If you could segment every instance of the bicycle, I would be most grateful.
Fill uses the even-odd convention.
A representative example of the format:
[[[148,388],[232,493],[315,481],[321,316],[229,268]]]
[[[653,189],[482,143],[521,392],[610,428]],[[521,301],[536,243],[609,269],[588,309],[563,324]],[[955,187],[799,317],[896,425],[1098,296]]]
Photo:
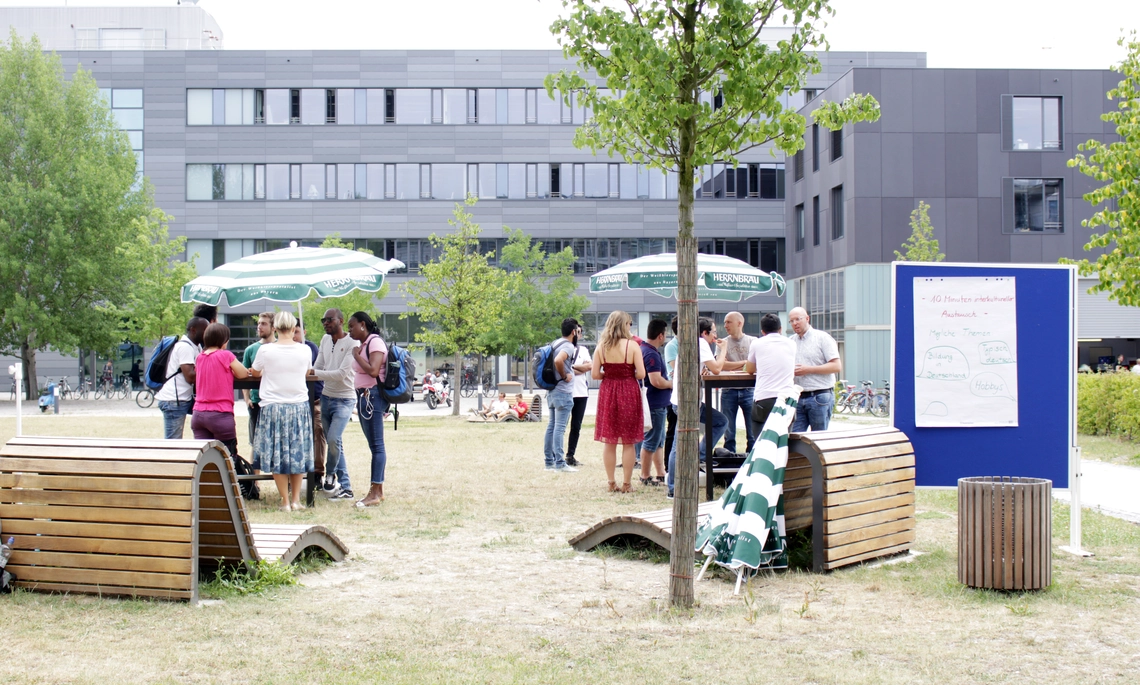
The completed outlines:
[[[847,383],[846,379],[840,379],[839,384],[843,386],[843,389],[837,392],[834,407],[835,413],[843,413],[847,411],[849,398],[855,386]]]
[[[73,397],[76,399],[87,399],[91,391],[91,385],[90,380],[81,376],[78,382],[77,387],[73,392]]]
[[[870,411],[874,403],[875,394],[872,381],[861,381],[862,388],[856,391],[850,392],[845,401],[845,408],[853,414],[860,414]]]
[[[883,380],[884,388],[880,391],[876,391],[873,402],[870,409],[873,415],[880,417],[886,417],[890,415],[890,385],[889,381]]]
[[[112,397],[114,390],[114,384],[112,379],[108,377],[101,377],[96,383],[93,393],[93,397],[97,400],[106,397],[110,399]]]
[[[137,394],[135,398],[136,404],[141,408],[148,408],[152,406],[154,402],[154,391],[147,387],[143,387]]]
[[[114,385],[114,393],[115,399],[128,399],[132,390],[132,384],[130,378],[123,374]]]
[[[71,387],[66,376],[61,377],[57,385],[59,397],[63,400],[69,401],[75,399],[75,392]]]

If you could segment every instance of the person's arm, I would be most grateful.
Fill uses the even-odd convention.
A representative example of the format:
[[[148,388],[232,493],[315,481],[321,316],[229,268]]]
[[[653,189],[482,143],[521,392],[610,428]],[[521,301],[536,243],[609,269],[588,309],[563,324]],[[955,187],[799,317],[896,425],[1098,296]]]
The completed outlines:
[[[747,361],[729,361],[725,360],[722,371],[738,371],[746,368]]]
[[[575,372],[580,373],[584,373],[592,370],[593,364],[591,360],[587,354],[587,358],[583,360],[572,367]]]
[[[567,373],[565,370],[565,363],[568,357],[567,352],[561,351],[556,354],[554,361],[554,367],[556,372],[563,381],[570,382],[573,378],[573,372]]]
[[[751,361],[746,361],[744,364],[744,369],[745,373],[750,374],[755,374],[756,370],[756,365]]]
[[[662,390],[671,389],[672,387],[672,382],[664,378],[661,372],[654,371],[648,373],[648,378],[650,383],[654,388]]]
[[[591,378],[595,380],[603,380],[602,365],[602,349],[600,344],[596,349],[593,358],[591,368]]]
[[[841,362],[839,358],[834,358],[822,365],[815,366],[803,365],[796,365],[794,372],[796,376],[822,374],[841,374]]]
[[[645,379],[646,373],[643,354],[639,345],[635,349],[634,361],[635,371],[635,377],[639,380]]]
[[[703,365],[712,375],[716,375],[720,374],[724,366],[727,349],[726,342],[722,339],[718,339],[716,344],[717,348],[716,356],[711,360],[706,360]]]
[[[245,379],[249,377],[250,373],[242,363],[235,358],[231,361],[230,366],[231,372],[235,379]],[[243,390],[243,395],[248,396],[248,391]]]
[[[196,379],[196,368],[194,363],[185,363],[180,365],[180,370],[184,378],[189,385],[194,386]]]

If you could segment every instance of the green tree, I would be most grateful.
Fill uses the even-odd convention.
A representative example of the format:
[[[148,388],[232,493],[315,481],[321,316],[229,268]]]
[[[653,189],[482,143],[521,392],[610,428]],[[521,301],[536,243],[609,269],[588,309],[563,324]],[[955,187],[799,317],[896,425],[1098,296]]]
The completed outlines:
[[[131,296],[136,285],[143,291],[170,274],[167,258],[173,249],[166,241],[164,223],[153,212],[152,189],[148,182],[136,182],[136,159],[126,134],[118,130],[107,106],[90,74],[80,70],[67,82],[59,56],[44,53],[36,39],[23,42],[13,30],[7,44],[0,47],[0,186],[0,344],[0,352],[22,356],[31,398],[37,394],[36,352],[50,348],[73,355],[80,347],[109,354],[122,339],[124,329],[148,330],[156,315],[144,314],[139,295]],[[140,317],[140,322],[123,324],[132,315]]]
[[[562,0],[570,12],[552,25],[566,56],[603,79],[606,91],[576,72],[563,71],[545,79],[549,95],[557,89],[565,99],[575,90],[592,113],[592,119],[576,131],[575,144],[595,151],[601,147],[628,160],[678,172],[678,306],[680,345],[678,460],[671,558],[670,593],[672,605],[687,607],[693,604],[694,541],[696,532],[698,391],[696,253],[693,204],[696,169],[712,162],[736,163],[740,153],[769,143],[789,155],[803,148],[804,117],[783,105],[783,95],[800,91],[805,75],[822,69],[813,52],[827,46],[816,25],[822,15],[831,14],[827,0],[626,0],[623,4],[599,0]],[[878,103],[870,96],[854,94],[841,103],[825,102],[814,113],[815,121],[833,130],[848,122],[877,119]],[[792,32],[774,43],[761,36],[764,28],[782,24]],[[715,107],[707,94],[720,94],[723,106]]]
[[[928,215],[929,205],[920,199],[919,206],[910,214],[910,225],[912,229],[912,234],[904,243],[905,254],[898,251],[893,251],[897,261],[920,262],[942,262],[946,255],[939,250],[939,241],[934,238],[934,230]]]
[[[180,288],[198,275],[193,264],[176,258],[185,251],[185,237],[169,239],[167,225],[171,217],[156,208],[146,215],[134,218],[131,232],[141,238],[127,243],[119,248],[120,258],[128,262],[149,265],[138,274],[128,294],[128,298],[123,308],[120,338],[144,344],[167,335],[182,333],[194,307],[194,303],[181,303]]]
[[[441,252],[436,259],[420,266],[421,278],[404,283],[409,309],[401,316],[406,319],[413,311],[428,325],[415,335],[415,340],[431,346],[440,353],[454,355],[454,368],[459,375],[464,354],[489,352],[484,331],[500,322],[506,293],[501,271],[490,265],[487,254],[478,252],[480,228],[463,204],[456,203],[453,218],[447,222],[457,230],[440,237],[433,233],[429,238],[432,245]],[[453,415],[460,414],[460,394],[454,393]],[[464,204],[472,206],[478,201],[470,195]],[[458,390],[458,377],[455,381]]]
[[[499,261],[504,272],[500,277],[505,285],[506,295],[501,316],[495,326],[487,327],[484,336],[488,351],[493,354],[508,354],[525,357],[530,349],[543,345],[560,336],[561,322],[568,317],[578,317],[589,304],[588,298],[574,293],[580,285],[573,276],[574,254],[569,247],[557,253],[547,253],[540,242],[534,240],[522,230],[506,228],[508,238]]]
[[[363,311],[375,319],[377,315],[375,301],[384,298],[391,289],[386,279],[380,290],[374,293],[359,290],[355,290],[341,297],[322,298],[312,291],[301,303],[304,330],[307,339],[318,344],[324,334],[323,326],[320,320],[327,309],[336,308],[343,312],[346,320],[356,311]],[[341,240],[338,232],[325,237],[320,247],[331,248],[354,249],[354,245],[351,241]],[[360,248],[356,250],[371,255],[372,251],[365,248]]]
[[[1087,251],[1104,250],[1095,261],[1062,259],[1063,263],[1078,263],[1081,275],[1098,275],[1098,281],[1089,292],[1110,292],[1110,298],[1125,306],[1140,306],[1140,44],[1134,30],[1130,39],[1120,37],[1118,44],[1127,46],[1128,52],[1124,60],[1113,69],[1123,75],[1117,86],[1107,92],[1107,98],[1116,102],[1118,110],[1102,114],[1101,119],[1115,126],[1119,141],[1108,144],[1094,139],[1077,146],[1080,151],[1068,164],[1104,184],[1082,197],[1099,210],[1090,218],[1082,221],[1082,226],[1103,232],[1094,233],[1085,247]]]

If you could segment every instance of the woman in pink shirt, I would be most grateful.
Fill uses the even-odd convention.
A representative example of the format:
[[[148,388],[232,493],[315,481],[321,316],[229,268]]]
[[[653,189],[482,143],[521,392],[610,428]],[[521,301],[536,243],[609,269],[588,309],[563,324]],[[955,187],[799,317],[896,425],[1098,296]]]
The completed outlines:
[[[367,496],[356,503],[356,507],[369,507],[379,505],[384,499],[383,488],[386,464],[386,454],[383,431],[383,418],[389,407],[378,387],[378,380],[382,382],[384,378],[387,347],[375,323],[367,313],[359,311],[350,316],[348,323],[349,335],[361,344],[350,351],[353,356],[354,384],[357,394],[357,412],[363,432],[371,453],[371,485]]]
[[[237,439],[234,415],[234,379],[245,379],[250,374],[240,361],[227,348],[231,333],[225,324],[213,323],[206,328],[203,338],[204,351],[196,359],[195,401],[191,423],[191,428],[195,439],[214,439],[223,443],[232,455],[237,455]]]

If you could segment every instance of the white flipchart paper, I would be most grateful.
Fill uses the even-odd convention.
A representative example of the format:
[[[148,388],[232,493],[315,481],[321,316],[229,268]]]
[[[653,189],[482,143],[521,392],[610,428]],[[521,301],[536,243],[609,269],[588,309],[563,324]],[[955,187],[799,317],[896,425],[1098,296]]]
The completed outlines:
[[[953,277],[925,278],[915,277],[914,284],[915,415],[917,427],[1014,427],[1018,426],[1016,293],[1014,277]]]

